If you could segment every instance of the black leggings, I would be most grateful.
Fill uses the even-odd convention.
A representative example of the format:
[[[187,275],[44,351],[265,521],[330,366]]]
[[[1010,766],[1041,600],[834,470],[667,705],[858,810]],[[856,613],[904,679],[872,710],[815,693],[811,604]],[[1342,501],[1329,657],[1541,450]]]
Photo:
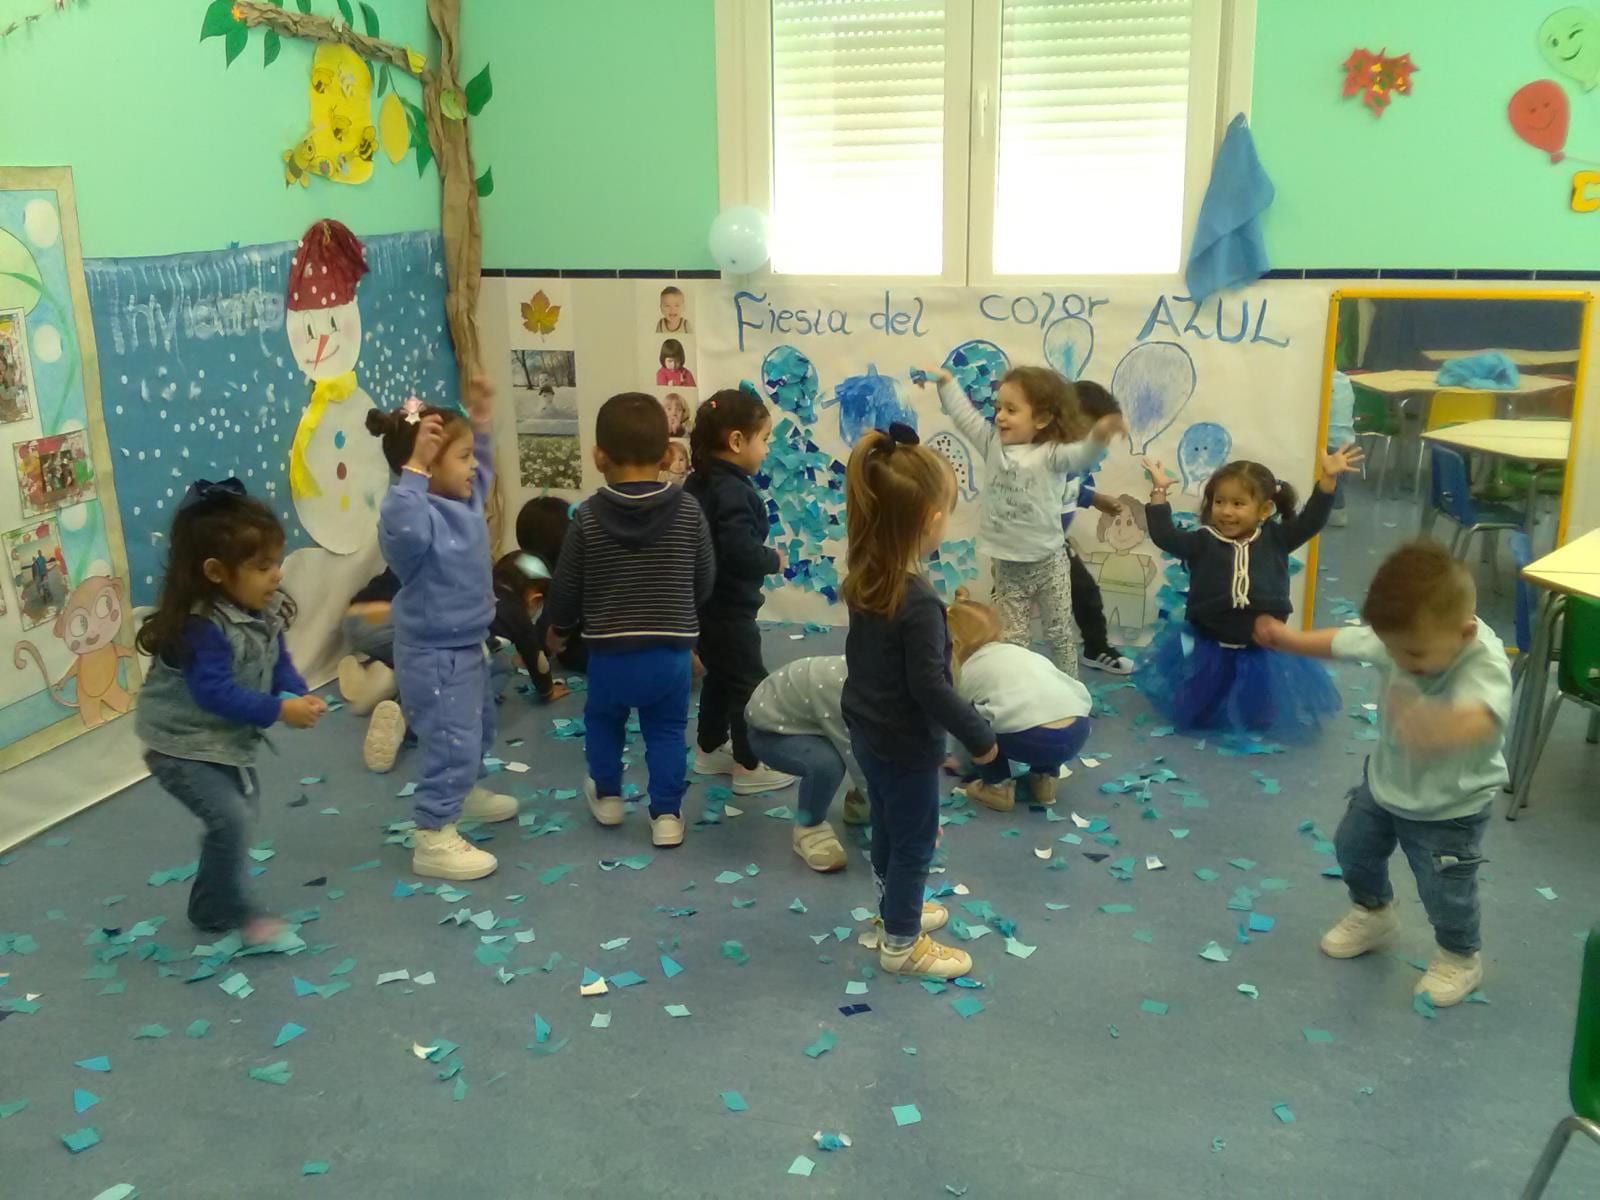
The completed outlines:
[[[766,678],[760,634],[754,615],[701,613],[698,653],[705,670],[700,699],[697,740],[700,749],[709,753],[731,738],[733,759],[750,770],[759,765],[759,759],[750,748],[744,710],[754,690]]]
[[[1074,620],[1079,630],[1084,657],[1096,658],[1109,653],[1110,647],[1107,638],[1107,628],[1100,589],[1069,541],[1068,545],[1071,577],[1071,605]]]

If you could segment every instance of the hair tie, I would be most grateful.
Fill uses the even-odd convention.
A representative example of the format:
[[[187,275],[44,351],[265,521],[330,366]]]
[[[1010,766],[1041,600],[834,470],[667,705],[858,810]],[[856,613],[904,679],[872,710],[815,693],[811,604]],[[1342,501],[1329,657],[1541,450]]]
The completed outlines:
[[[423,401],[414,395],[406,400],[401,407],[406,423],[414,425],[419,423],[422,418]]]
[[[241,481],[233,476],[223,480],[214,482],[204,479],[198,479],[189,486],[179,506],[178,512],[187,510],[199,504],[213,499],[230,498],[243,498],[247,495],[246,490]]]
[[[916,446],[920,444],[920,438],[914,427],[901,422],[892,422],[886,431],[891,441],[891,448],[898,446]]]

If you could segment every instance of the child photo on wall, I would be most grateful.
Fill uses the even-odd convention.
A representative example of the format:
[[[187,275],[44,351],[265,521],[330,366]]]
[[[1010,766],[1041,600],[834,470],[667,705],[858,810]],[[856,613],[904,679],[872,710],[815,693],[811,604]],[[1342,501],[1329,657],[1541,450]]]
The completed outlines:
[[[695,378],[687,366],[687,356],[684,344],[680,339],[669,338],[662,341],[658,356],[659,368],[656,375],[656,385],[660,387],[696,387]]]
[[[689,472],[691,459],[688,445],[686,441],[676,439],[668,442],[667,456],[664,461],[663,468],[658,478],[661,481],[682,486]]]
[[[691,323],[687,313],[687,297],[681,288],[669,284],[661,290],[659,298],[659,308],[660,316],[655,325],[655,332],[659,334],[667,333],[685,335],[692,333]]]
[[[7,569],[17,594],[23,628],[33,628],[52,620],[60,614],[70,591],[68,569],[61,543],[56,518],[52,518],[8,532],[1,537]]]
[[[12,423],[28,420],[34,412],[32,375],[29,364],[23,312],[19,310],[0,310],[0,423]]]
[[[22,507],[25,515],[34,516],[82,503],[95,497],[94,472],[86,432],[79,430],[55,436],[15,443],[14,450]]]
[[[665,391],[659,397],[667,416],[669,438],[687,438],[692,427],[692,416],[695,406],[695,398],[692,392],[686,396],[682,391]]]

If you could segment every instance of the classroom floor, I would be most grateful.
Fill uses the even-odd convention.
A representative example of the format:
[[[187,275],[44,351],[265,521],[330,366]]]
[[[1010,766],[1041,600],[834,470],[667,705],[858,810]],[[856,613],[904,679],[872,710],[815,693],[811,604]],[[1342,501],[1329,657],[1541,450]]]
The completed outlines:
[[[370,776],[359,764],[360,720],[341,710],[310,734],[279,733],[280,756],[265,756],[260,890],[279,909],[305,909],[304,952],[235,958],[207,973],[183,916],[187,885],[151,878],[194,857],[195,826],[148,781],[0,860],[0,1007],[25,1002],[0,1023],[0,1115],[0,1153],[6,1198],[90,1197],[123,1182],[147,1196],[875,1196],[1062,1197],[1507,1196],[1519,1189],[1549,1129],[1562,1113],[1582,935],[1600,907],[1592,778],[1600,759],[1570,712],[1553,740],[1527,817],[1490,826],[1484,884],[1488,1002],[1419,1016],[1410,993],[1430,941],[1409,875],[1397,859],[1405,934],[1393,953],[1338,963],[1318,954],[1316,938],[1345,908],[1318,835],[1331,835],[1362,759],[1364,720],[1339,719],[1311,749],[1238,757],[1160,732],[1137,693],[1092,675],[1107,714],[1054,812],[947,809],[945,884],[967,889],[947,901],[975,929],[1015,921],[1016,956],[1000,932],[969,942],[981,988],[941,990],[875,973],[852,910],[874,905],[870,873],[858,853],[841,875],[815,876],[790,851],[788,821],[764,814],[793,795],[735,799],[744,814],[692,831],[681,850],[653,852],[642,813],[603,831],[567,791],[581,783],[581,742],[552,737],[552,719],[578,716],[582,695],[543,709],[514,694],[502,708],[502,756],[532,768],[499,779],[526,798],[525,823],[492,830],[502,870],[458,899],[419,890],[386,827],[408,817],[406,757],[392,776]],[[1600,1194],[1600,1149],[1581,1141],[1568,1152],[1550,1196]],[[840,634],[767,633],[768,664],[842,648]],[[1372,674],[1352,665],[1338,679],[1350,706],[1370,698]],[[581,998],[584,970],[644,981]],[[1146,805],[1119,780],[1165,768]],[[1242,940],[1243,898],[1275,925]],[[72,1154],[61,1138],[90,1126],[101,1142]],[[846,1133],[850,1147],[822,1152],[815,1132]],[[1070,817],[1106,820],[1114,848]],[[707,805],[703,781],[689,794],[692,817]],[[448,920],[465,909],[495,932]],[[901,1105],[915,1105],[920,1122],[897,1126]],[[75,1088],[99,1100],[75,1116]],[[110,1073],[78,1066],[104,1055]],[[1228,962],[1200,957],[1214,941]],[[1126,856],[1130,880],[1109,873]]]

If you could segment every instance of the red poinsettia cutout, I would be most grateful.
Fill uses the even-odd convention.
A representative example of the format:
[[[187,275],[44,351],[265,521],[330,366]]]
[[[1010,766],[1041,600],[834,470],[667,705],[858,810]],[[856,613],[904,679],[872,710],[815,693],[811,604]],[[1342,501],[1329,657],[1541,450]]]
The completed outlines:
[[[1409,95],[1411,88],[1411,75],[1418,69],[1411,61],[1408,53],[1392,57],[1381,50],[1376,55],[1364,49],[1355,49],[1343,63],[1346,73],[1342,96],[1347,98],[1360,93],[1363,102],[1376,117],[1381,117],[1394,95]]]

